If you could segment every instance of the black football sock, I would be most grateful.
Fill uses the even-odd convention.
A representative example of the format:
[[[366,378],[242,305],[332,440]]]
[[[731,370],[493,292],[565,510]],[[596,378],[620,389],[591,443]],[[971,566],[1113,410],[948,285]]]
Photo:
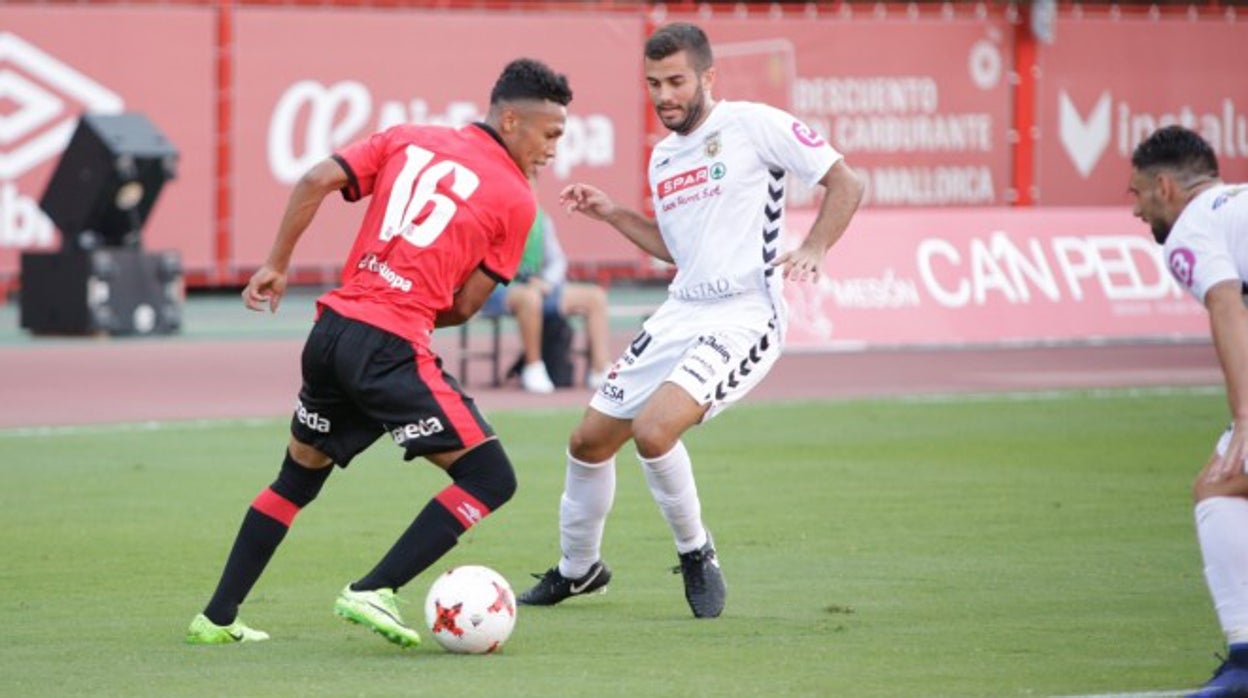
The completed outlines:
[[[510,462],[497,440],[490,440],[460,457],[447,471],[454,482],[429,501],[376,567],[351,587],[356,590],[399,589],[443,556],[456,545],[461,534],[510,499],[516,488],[515,476]]]
[[[203,613],[216,625],[230,625],[236,618],[239,607],[263,571],[288,530],[298,512],[315,498],[332,470],[332,466],[314,470],[300,466],[287,453],[276,481],[257,496],[246,513],[229,555],[216,590]]]

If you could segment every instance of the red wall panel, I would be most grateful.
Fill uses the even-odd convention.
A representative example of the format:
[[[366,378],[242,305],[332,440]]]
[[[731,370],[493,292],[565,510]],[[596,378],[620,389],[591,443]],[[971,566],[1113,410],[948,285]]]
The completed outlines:
[[[788,284],[785,289],[790,308],[790,346],[807,349],[899,345],[947,345],[1069,342],[1095,339],[1206,338],[1209,328],[1204,310],[1173,281],[1146,226],[1132,217],[1126,208],[1070,208],[934,209],[921,211],[875,210],[859,212],[843,239],[832,249],[826,263],[827,276],[814,284]],[[800,211],[790,219],[790,230],[805,230],[814,214]]]
[[[1041,44],[1038,115],[1037,180],[1041,205],[1101,205],[1126,204],[1131,152],[1157,126],[1177,122],[1200,131],[1218,152],[1224,180],[1248,181],[1248,82],[1243,75],[1248,62],[1248,21],[1231,22],[1221,18],[1190,19],[1179,16],[1160,21],[1145,17],[1102,18],[1066,19],[1057,21],[1054,44]]]
[[[610,15],[516,15],[410,11],[280,10],[245,8],[236,13],[234,180],[234,263],[245,268],[257,265],[265,259],[292,182],[309,166],[342,145],[400,121],[463,124],[483,117],[494,80],[508,60],[524,56],[539,58],[568,76],[574,93],[568,126],[555,163],[545,169],[540,181],[540,200],[555,217],[564,247],[573,259],[635,262],[641,254],[619,235],[582,217],[566,217],[553,206],[558,190],[574,180],[599,185],[632,207],[640,204],[643,81],[640,74],[642,23],[639,18]],[[340,266],[363,212],[335,197],[325,203],[296,254],[295,265]]]
[[[993,205],[1010,202],[1010,80],[1012,35],[1004,19],[848,19],[716,19],[691,18],[706,30],[714,48],[719,75],[716,93],[721,98],[763,101],[788,110],[824,134],[868,180],[867,206]],[[790,204],[803,205],[811,199],[798,188]]]
[[[57,248],[60,238],[37,204],[81,112],[143,111],[180,152],[178,179],[166,185],[143,232],[144,246],[151,249],[177,249],[187,268],[207,268],[213,264],[212,230],[213,162],[213,13],[203,8],[162,8],[0,6],[0,287],[16,276],[20,250]]]

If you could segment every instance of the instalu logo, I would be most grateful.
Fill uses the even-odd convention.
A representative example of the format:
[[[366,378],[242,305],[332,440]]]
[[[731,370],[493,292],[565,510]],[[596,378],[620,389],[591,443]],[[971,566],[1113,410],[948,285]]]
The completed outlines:
[[[121,97],[12,33],[0,32],[0,101],[10,101],[17,105],[16,109],[0,115],[0,179],[15,179],[40,163],[59,154],[68,142],[76,125],[77,109],[67,108],[67,99],[79,104],[87,112],[119,113],[124,106]]]
[[[1064,90],[1059,93],[1059,137],[1062,144],[1075,167],[1083,178],[1087,179],[1109,145],[1112,137],[1111,119],[1112,97],[1108,91],[1102,93],[1084,118]]]

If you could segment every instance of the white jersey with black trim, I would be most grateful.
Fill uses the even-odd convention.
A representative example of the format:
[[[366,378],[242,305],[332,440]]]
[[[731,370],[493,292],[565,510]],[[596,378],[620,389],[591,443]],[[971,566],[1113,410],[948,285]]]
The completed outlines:
[[[1243,285],[1248,281],[1248,184],[1219,184],[1202,192],[1189,202],[1175,223],[1164,245],[1165,261],[1175,279],[1203,304],[1208,291],[1214,284],[1234,279]]]
[[[648,172],[657,226],[678,270],[668,290],[672,298],[687,301],[713,300],[761,292],[778,299],[781,277],[769,264],[778,255],[784,211],[786,173],[790,172],[813,187],[842,156],[820,136],[787,112],[761,103],[719,101],[698,129],[686,135],[672,133],[657,144],[651,155]]]

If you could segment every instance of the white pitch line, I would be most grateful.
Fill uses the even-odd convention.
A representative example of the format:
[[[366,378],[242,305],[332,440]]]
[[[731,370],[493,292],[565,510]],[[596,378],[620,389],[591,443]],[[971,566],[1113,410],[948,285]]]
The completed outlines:
[[[19,438],[85,435],[164,431],[197,431],[222,428],[267,426],[284,420],[276,418],[257,418],[255,419],[212,419],[153,421],[54,426],[21,427],[0,429],[0,438]]]
[[[1179,698],[1200,690],[1196,688],[1189,689],[1137,692],[1110,693],[1096,694],[1085,694],[1061,696],[1054,696],[1051,698]]]
[[[939,403],[1028,402],[1040,402],[1062,400],[1074,398],[1103,399],[1202,395],[1218,395],[1224,392],[1224,388],[1217,386],[1156,386],[1144,387],[1071,388],[1067,389],[1005,391],[919,393],[859,398],[865,400],[877,400],[910,403]]]
[[[884,402],[908,404],[945,404],[1045,402],[1077,398],[1098,399],[1113,399],[1178,395],[1221,395],[1225,389],[1215,386],[1157,386],[1153,387],[1122,388],[1062,389],[1027,391],[940,392],[869,396],[850,396],[831,398],[798,398],[775,401],[781,404],[796,405],[833,402]],[[0,439],[184,430],[191,431],[236,427],[259,427],[289,420],[284,417],[265,418],[217,418],[160,420],[56,426],[0,427]],[[486,410],[487,415],[512,412],[533,415],[559,412],[577,408],[573,406]],[[1149,696],[1153,694],[1129,694],[1106,694],[1116,696]],[[757,401],[749,406],[774,404],[769,401]],[[1171,694],[1159,693],[1158,698]]]

